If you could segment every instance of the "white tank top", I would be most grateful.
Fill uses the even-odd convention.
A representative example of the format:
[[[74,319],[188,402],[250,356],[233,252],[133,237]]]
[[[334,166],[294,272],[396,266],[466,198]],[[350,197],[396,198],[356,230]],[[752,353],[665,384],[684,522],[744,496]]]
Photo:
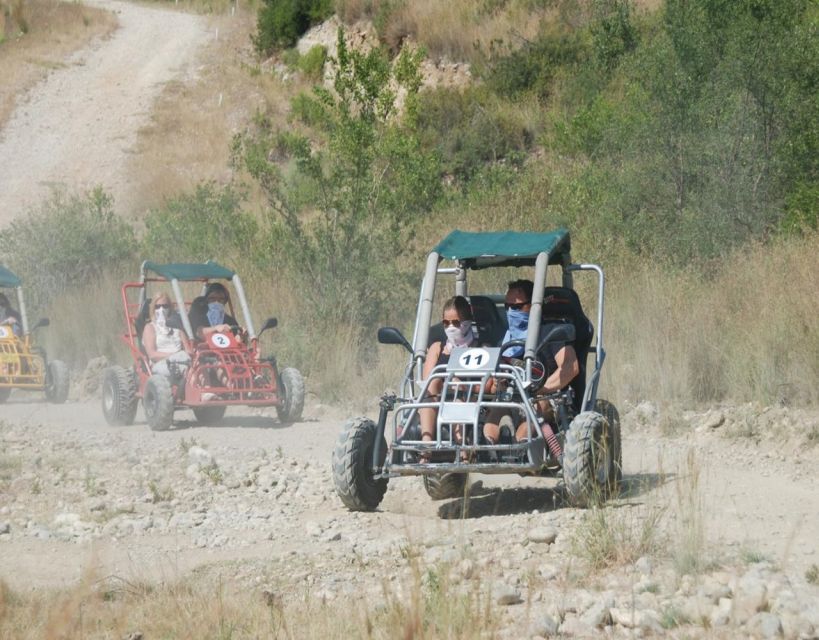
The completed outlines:
[[[169,334],[165,332],[168,330],[163,330],[155,326],[156,334],[156,347],[158,352],[163,353],[173,353],[183,350],[183,345],[179,329],[171,329]]]

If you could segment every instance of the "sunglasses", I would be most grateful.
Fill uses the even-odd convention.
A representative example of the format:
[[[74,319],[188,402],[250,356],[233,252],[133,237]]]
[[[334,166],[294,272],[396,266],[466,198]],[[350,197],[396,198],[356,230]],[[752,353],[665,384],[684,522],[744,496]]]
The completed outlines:
[[[510,309],[517,310],[522,310],[524,306],[526,306],[530,304],[530,302],[526,301],[528,302],[518,303],[505,303],[505,307],[508,311]]]
[[[157,309],[170,309],[172,305],[168,304],[158,304],[154,306]]]
[[[462,327],[461,326],[462,321],[458,319],[454,320],[447,320],[445,319],[441,321],[444,328],[451,326],[458,328]]]

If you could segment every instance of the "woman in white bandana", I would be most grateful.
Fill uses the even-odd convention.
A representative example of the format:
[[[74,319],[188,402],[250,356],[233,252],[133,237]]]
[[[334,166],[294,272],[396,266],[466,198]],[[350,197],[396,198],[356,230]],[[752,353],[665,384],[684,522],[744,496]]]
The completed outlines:
[[[146,352],[152,364],[153,373],[167,376],[171,376],[171,362],[179,374],[183,374],[191,362],[192,346],[185,332],[181,329],[169,327],[167,323],[173,309],[170,297],[164,293],[157,293],[153,298],[150,309],[150,317],[151,321],[147,323],[143,331],[142,341]]]
[[[432,344],[428,349],[423,371],[424,379],[428,378],[434,367],[448,363],[452,350],[457,347],[478,346],[478,341],[470,305],[466,298],[462,296],[456,296],[447,300],[444,305],[442,322],[446,335],[446,339]],[[431,408],[419,409],[422,440],[430,441],[435,439],[437,410]],[[428,388],[428,400],[435,401],[439,400],[442,387],[442,380],[436,379],[431,382]],[[458,440],[458,433],[454,438]]]

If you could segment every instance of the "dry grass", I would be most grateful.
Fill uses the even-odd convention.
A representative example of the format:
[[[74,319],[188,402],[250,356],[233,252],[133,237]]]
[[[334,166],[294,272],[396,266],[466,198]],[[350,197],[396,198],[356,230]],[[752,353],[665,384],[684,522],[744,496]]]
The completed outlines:
[[[256,638],[309,639],[344,638],[390,639],[397,637],[434,640],[440,638],[490,638],[498,629],[499,623],[486,589],[477,580],[465,587],[450,582],[447,571],[430,570],[423,574],[416,566],[405,578],[405,582],[395,587],[384,586],[381,594],[328,601],[308,590],[278,589],[251,590],[223,584],[221,579],[190,578],[167,584],[152,585],[112,577],[100,581],[88,575],[79,586],[68,590],[16,592],[0,581],[0,638],[82,640],[135,637],[231,639]]]
[[[255,29],[256,12],[248,5],[241,5],[237,11],[211,18],[211,31],[215,36],[199,55],[197,76],[167,84],[153,107],[151,122],[139,131],[135,152],[128,168],[134,187],[125,206],[138,215],[183,191],[189,191],[202,181],[211,180],[224,183],[235,177],[229,165],[230,145],[234,135],[245,128],[253,115],[259,111],[279,122],[286,123],[290,96],[303,87],[298,81],[283,83],[273,74],[260,68],[249,38]]]
[[[55,0],[0,0],[0,67],[2,74],[0,85],[0,128],[5,124],[20,97],[52,70],[65,64],[66,57],[80,49],[95,37],[103,37],[111,33],[117,26],[116,18],[111,12],[85,6],[78,2],[62,2]],[[9,13],[4,25],[2,15]]]
[[[607,344],[609,355],[604,383],[608,395],[621,402],[645,400],[687,404],[721,400],[775,402],[816,405],[819,401],[819,390],[813,382],[819,378],[819,305],[815,249],[819,236],[813,232],[802,238],[784,237],[765,245],[753,244],[729,256],[711,268],[674,270],[632,259],[621,261],[625,266],[610,271],[607,314]]]
[[[343,21],[352,22],[364,18],[374,18],[377,24],[382,21],[381,35],[389,47],[397,50],[407,37],[424,44],[433,59],[446,58],[459,61],[470,61],[475,56],[476,46],[487,50],[491,42],[500,40],[519,44],[537,35],[542,21],[554,16],[554,11],[537,8],[535,3],[513,1],[505,3],[479,2],[472,0],[452,0],[446,3],[435,0],[418,0],[402,3],[391,3],[384,0],[337,0],[337,10]]]

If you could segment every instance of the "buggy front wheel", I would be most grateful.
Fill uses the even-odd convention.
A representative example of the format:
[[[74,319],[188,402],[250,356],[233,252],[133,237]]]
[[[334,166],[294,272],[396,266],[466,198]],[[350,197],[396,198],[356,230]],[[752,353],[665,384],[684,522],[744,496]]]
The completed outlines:
[[[52,360],[48,362],[45,380],[45,394],[48,401],[55,404],[61,404],[65,402],[68,396],[70,383],[69,370],[66,364],[59,360]]]
[[[136,373],[131,369],[126,369],[120,366],[113,366],[106,369],[103,375],[102,390],[102,408],[107,423],[112,426],[127,426],[133,424],[138,405]]]
[[[294,368],[286,368],[281,371],[279,394],[281,397],[281,403],[277,408],[277,413],[280,421],[285,423],[298,421],[301,418],[304,405],[305,395],[305,387],[304,380],[300,372]]]
[[[336,491],[343,504],[352,511],[374,511],[383,499],[389,481],[385,478],[375,479],[372,469],[373,454],[377,431],[375,423],[367,418],[357,418],[346,421],[332,455],[332,470]],[[382,466],[386,456],[386,441],[381,437],[381,458],[380,463]]]
[[[146,383],[142,401],[146,419],[150,428],[155,431],[164,431],[170,428],[173,421],[174,401],[172,388],[167,376],[155,374],[150,377]]]
[[[571,424],[566,437],[563,461],[563,475],[568,499],[570,504],[577,507],[586,507],[602,503],[609,496],[614,483],[613,472],[615,466],[613,462],[615,451],[613,432],[604,416],[596,412],[584,412],[575,417]]]

